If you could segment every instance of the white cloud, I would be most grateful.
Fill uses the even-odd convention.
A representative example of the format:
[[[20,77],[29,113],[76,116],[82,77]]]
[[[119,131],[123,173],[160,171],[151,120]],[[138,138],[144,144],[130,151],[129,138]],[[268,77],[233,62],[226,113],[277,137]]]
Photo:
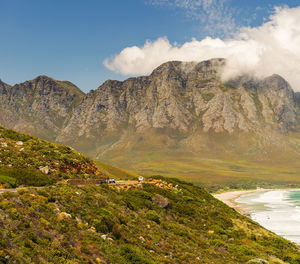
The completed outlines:
[[[153,42],[147,41],[143,47],[129,47],[122,50],[120,54],[104,61],[105,66],[111,70],[126,75],[143,75],[150,74],[154,68],[167,61],[175,60],[186,61],[200,61],[216,57],[220,57],[227,58],[228,64],[225,74],[228,78],[243,73],[252,73],[259,77],[263,77],[276,73],[287,79],[295,90],[300,91],[300,7],[296,8],[286,8],[276,8],[276,9],[270,20],[259,27],[253,28],[244,28],[233,38],[225,40],[208,37],[202,40],[198,40],[194,39],[181,45],[174,44],[170,44],[166,37],[160,38]]]

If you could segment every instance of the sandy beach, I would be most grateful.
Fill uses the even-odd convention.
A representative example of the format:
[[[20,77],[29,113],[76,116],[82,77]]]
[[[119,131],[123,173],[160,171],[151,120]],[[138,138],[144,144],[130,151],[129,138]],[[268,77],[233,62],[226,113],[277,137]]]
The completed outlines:
[[[223,202],[229,206],[235,209],[240,212],[244,212],[247,211],[245,207],[241,207],[236,201],[239,197],[243,195],[252,193],[257,192],[262,192],[270,190],[271,189],[256,189],[252,190],[244,190],[238,191],[226,192],[218,194],[214,194],[213,196],[217,199]]]

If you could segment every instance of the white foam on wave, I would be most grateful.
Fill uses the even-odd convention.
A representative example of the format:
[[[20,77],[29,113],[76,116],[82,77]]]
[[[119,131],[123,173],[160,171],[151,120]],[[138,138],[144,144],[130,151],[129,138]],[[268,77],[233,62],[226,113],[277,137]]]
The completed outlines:
[[[290,191],[282,190],[278,190],[276,191],[270,191],[243,196],[236,200],[238,203],[243,204],[252,211],[250,215],[252,219],[260,224],[266,228],[285,238],[290,240],[296,243],[300,244],[300,208],[294,204],[291,200],[288,199]]]
[[[258,197],[254,199],[252,199],[252,202],[256,202],[265,204],[266,207],[274,208],[278,208],[282,206],[290,206],[291,204],[287,201],[286,200],[288,192],[286,191],[281,190],[279,191],[270,191],[263,193]]]

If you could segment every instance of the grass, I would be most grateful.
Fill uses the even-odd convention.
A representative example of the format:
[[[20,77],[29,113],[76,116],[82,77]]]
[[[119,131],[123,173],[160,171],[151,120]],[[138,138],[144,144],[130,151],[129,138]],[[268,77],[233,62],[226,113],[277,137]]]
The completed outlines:
[[[177,177],[198,184],[207,184],[211,183],[222,184],[228,184],[230,185],[248,183],[252,182],[257,184],[271,182],[279,184],[290,183],[300,183],[299,175],[300,169],[295,167],[282,167],[265,164],[257,164],[242,160],[233,161],[219,160],[204,160],[200,158],[190,158],[192,159],[176,160],[163,160],[164,167],[161,166],[162,162],[155,161],[148,163],[136,164],[135,168],[138,172],[148,174],[158,173],[170,177]]]
[[[212,93],[202,93],[201,95],[203,99],[207,102],[208,102],[212,99],[214,98],[212,97],[216,96]]]

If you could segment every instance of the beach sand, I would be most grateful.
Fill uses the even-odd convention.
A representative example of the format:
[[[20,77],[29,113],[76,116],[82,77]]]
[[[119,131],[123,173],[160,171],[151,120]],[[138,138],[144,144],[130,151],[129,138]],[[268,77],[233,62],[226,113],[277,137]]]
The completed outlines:
[[[264,192],[270,190],[268,189],[257,189],[253,190],[244,190],[238,191],[226,192],[218,194],[214,194],[213,196],[217,199],[223,202],[229,206],[235,209],[240,212],[247,212],[247,208],[244,207],[246,206],[240,206],[240,204],[235,201],[240,197],[240,196],[253,193],[256,192]]]

